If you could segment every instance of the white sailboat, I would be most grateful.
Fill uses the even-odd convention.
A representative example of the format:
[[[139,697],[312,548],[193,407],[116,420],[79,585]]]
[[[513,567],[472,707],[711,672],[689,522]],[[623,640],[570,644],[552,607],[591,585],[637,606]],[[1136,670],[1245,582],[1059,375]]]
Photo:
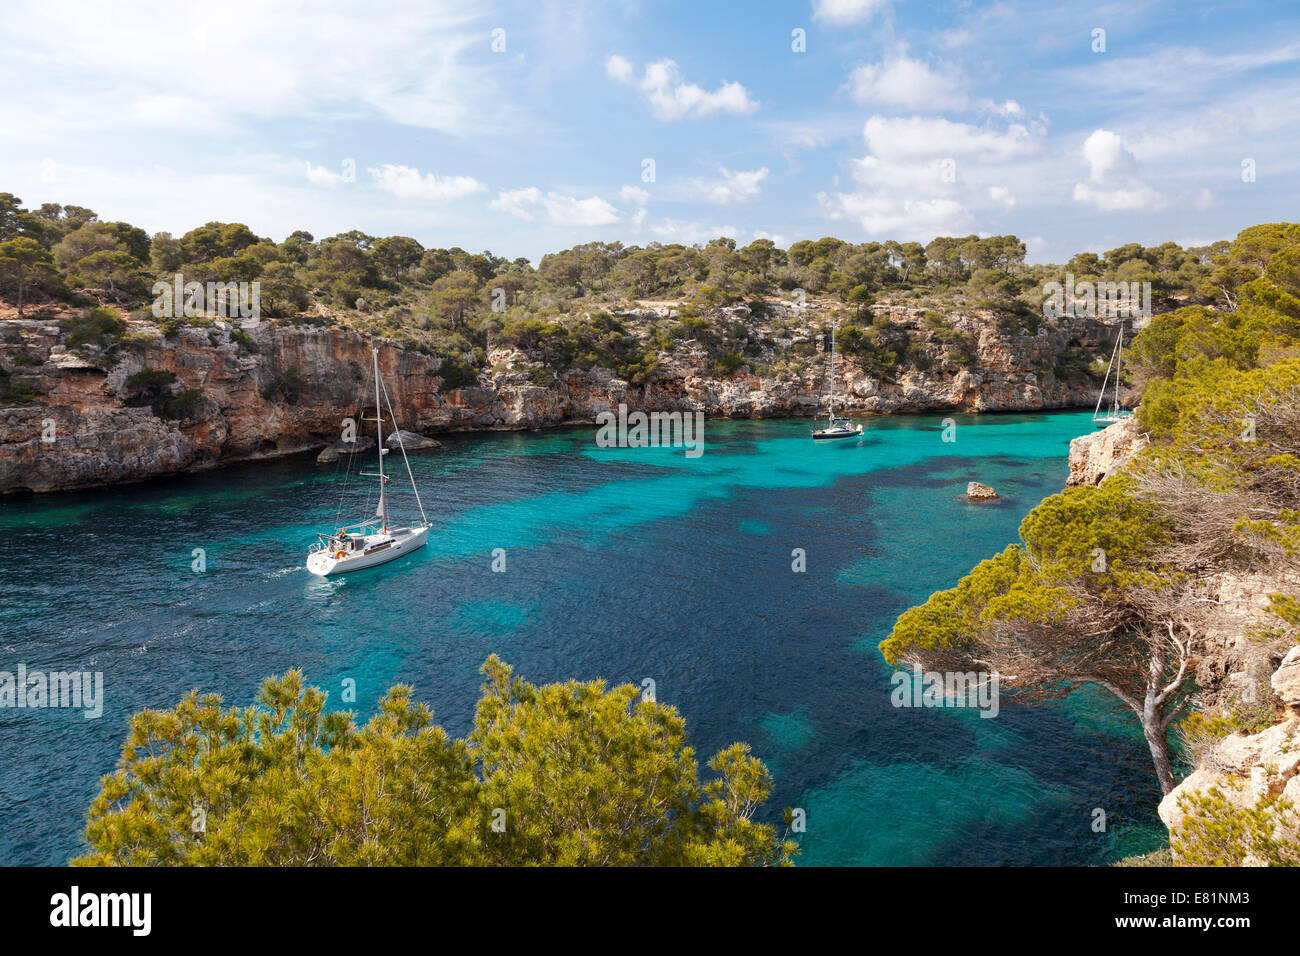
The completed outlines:
[[[1123,338],[1124,327],[1121,319],[1116,341],[1094,412],[1093,420],[1096,427],[1105,427],[1132,416],[1132,411],[1123,407],[1120,400],[1120,375],[1122,368]],[[1114,387],[1111,403],[1104,411],[1102,407],[1106,397],[1107,388],[1113,377]]]
[[[834,413],[834,383],[835,339],[836,326],[833,319],[832,328],[830,359],[830,386],[828,400],[828,424],[826,428],[814,429],[812,435],[813,441],[826,441],[856,438],[863,434],[863,426],[843,417],[837,418]],[[820,407],[820,393],[818,403]]]
[[[384,472],[384,457],[389,451],[384,444],[381,396],[392,418],[392,410],[379,376],[377,349],[372,349],[374,363],[378,466],[377,473],[359,473],[365,477],[379,478],[379,500],[374,515],[354,524],[338,526],[330,533],[318,533],[318,542],[310,549],[306,563],[307,569],[316,575],[325,576],[371,567],[391,561],[425,546],[430,528],[422,506],[399,430],[394,419],[394,435],[400,448],[422,522],[417,526],[389,527],[388,479]]]

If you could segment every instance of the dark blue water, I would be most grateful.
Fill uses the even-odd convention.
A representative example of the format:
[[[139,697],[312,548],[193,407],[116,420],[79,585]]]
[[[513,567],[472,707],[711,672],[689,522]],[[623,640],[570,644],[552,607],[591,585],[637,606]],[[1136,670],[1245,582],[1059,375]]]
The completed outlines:
[[[872,419],[863,442],[814,447],[805,421],[709,422],[706,454],[694,460],[670,449],[597,449],[590,429],[456,437],[411,459],[434,528],[428,549],[380,568],[321,581],[302,568],[307,546],[335,519],[341,474],[307,457],[94,492],[0,501],[1,668],[103,671],[107,701],[102,719],[62,710],[0,710],[0,864],[55,864],[80,851],[85,810],[118,757],[130,714],[144,707],[168,707],[196,686],[245,705],[265,677],[297,666],[338,701],[344,679],[355,679],[362,720],[391,683],[409,682],[452,734],[468,731],[486,656],[497,652],[531,682],[603,678],[611,683],[655,681],[658,699],[680,709],[702,759],[734,740],[749,741],[777,778],[766,816],[774,822],[785,805],[806,808],[802,864],[1098,864],[1153,847],[1162,832],[1153,812],[1159,796],[1141,736],[1129,716],[1104,695],[1092,695],[1052,708],[1004,707],[993,721],[962,710],[894,709],[889,674],[875,647],[900,611],[958,580],[974,564],[1010,543],[1025,512],[1064,484],[1068,439],[1092,429],[1089,414],[957,417],[956,442],[944,443],[939,416]],[[962,497],[967,480],[990,482],[1004,498],[974,505]],[[791,571],[794,548],[806,551],[807,573]],[[192,571],[194,548],[206,550],[207,571]],[[1093,832],[1094,807],[1106,811],[1107,831]],[[490,570],[498,547],[506,552],[505,573]]]

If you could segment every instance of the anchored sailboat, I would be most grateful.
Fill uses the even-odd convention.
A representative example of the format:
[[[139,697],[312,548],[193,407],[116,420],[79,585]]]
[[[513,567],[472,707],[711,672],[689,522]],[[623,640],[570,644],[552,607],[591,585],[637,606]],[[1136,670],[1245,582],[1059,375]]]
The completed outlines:
[[[830,384],[828,399],[828,424],[826,428],[814,430],[812,434],[813,441],[826,441],[861,437],[863,433],[863,426],[843,417],[837,418],[834,413],[834,384],[835,338],[836,326],[833,319],[831,341],[829,378]],[[818,411],[820,407],[820,391],[819,389]],[[819,416],[815,413],[815,420]]]
[[[310,550],[306,565],[312,573],[323,576],[371,567],[390,561],[424,546],[430,529],[414,480],[401,436],[379,376],[378,349],[373,349],[378,460],[377,473],[359,473],[365,477],[377,478],[379,482],[378,506],[372,516],[355,524],[338,526],[330,533],[317,533],[318,541]],[[421,516],[421,523],[417,526],[389,527],[388,479],[384,472],[384,456],[390,451],[384,445],[382,408],[381,401],[387,404],[396,437]]]
[[[1120,403],[1120,375],[1122,368],[1122,361],[1124,328],[1122,319],[1118,327],[1116,341],[1094,412],[1093,420],[1096,427],[1105,427],[1130,417],[1133,413]],[[1113,378],[1114,388],[1110,404],[1104,411],[1102,407],[1106,397],[1107,387]]]

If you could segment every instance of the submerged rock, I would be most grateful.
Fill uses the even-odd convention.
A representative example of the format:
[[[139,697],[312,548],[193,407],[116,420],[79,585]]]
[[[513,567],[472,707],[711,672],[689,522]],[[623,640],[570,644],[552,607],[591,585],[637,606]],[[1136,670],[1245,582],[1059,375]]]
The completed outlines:
[[[972,481],[967,484],[966,495],[969,499],[977,500],[994,499],[999,497],[998,493],[990,486],[976,481]]]

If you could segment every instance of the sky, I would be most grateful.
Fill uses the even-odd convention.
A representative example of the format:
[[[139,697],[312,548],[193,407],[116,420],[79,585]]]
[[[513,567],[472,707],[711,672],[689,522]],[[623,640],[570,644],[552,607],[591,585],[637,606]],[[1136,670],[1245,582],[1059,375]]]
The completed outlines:
[[[458,2],[434,0],[185,3],[136,0],[6,0],[0,34],[0,187],[33,207],[47,201],[88,206],[102,217],[178,235],[208,221],[238,221],[277,241],[300,228],[319,238],[353,229],[529,259],[587,241],[699,243],[723,234],[743,244],[766,236],[779,244],[830,235],[856,242],[1013,233],[1027,242],[1030,261],[1064,262],[1077,251],[1102,251],[1128,242],[1206,244],[1255,223],[1300,217],[1300,3],[1058,3],[877,0]]]

